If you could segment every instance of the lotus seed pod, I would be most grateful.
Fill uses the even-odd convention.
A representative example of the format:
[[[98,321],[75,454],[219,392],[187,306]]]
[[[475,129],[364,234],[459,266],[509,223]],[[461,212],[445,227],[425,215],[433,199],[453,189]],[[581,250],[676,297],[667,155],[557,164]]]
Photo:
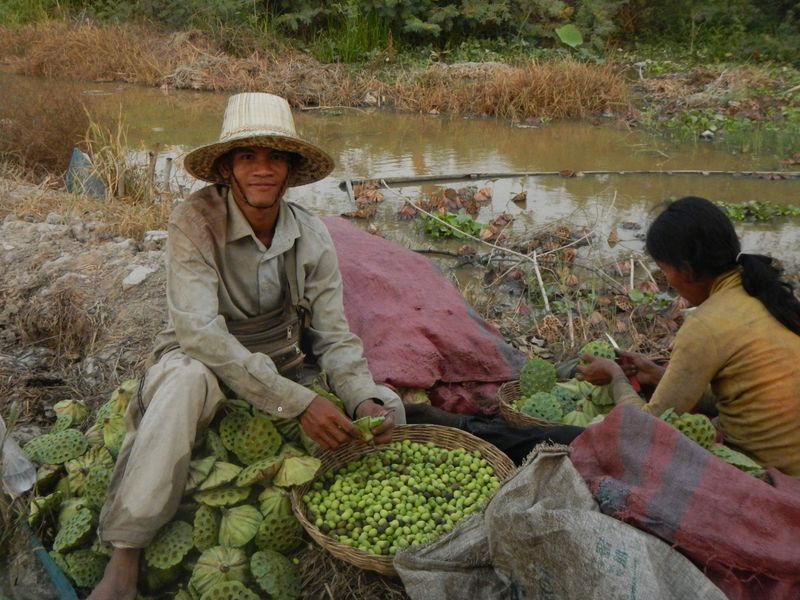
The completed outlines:
[[[582,347],[579,352],[579,356],[584,354],[588,354],[597,357],[602,358],[615,359],[616,355],[613,346],[605,340],[595,340],[589,342]]]
[[[295,600],[299,598],[301,593],[300,578],[297,568],[289,559],[277,552],[266,550],[253,553],[250,561],[251,571],[255,580],[262,591],[266,593],[272,600]]]
[[[88,443],[84,435],[79,431],[72,429],[68,429],[57,433],[47,434],[38,439],[45,439],[45,445],[39,449],[37,454],[43,464],[60,464],[84,454],[88,448]]]
[[[301,428],[300,437],[300,441],[302,446],[308,454],[313,455],[317,455],[323,448],[318,444],[309,436]]]
[[[167,569],[162,569],[148,565],[143,568],[144,576],[144,583],[147,590],[153,592],[158,592],[168,587],[177,582],[180,577],[185,574],[180,564]]]
[[[242,463],[248,465],[262,459],[274,456],[282,443],[280,435],[269,417],[260,412],[249,417],[243,413],[232,413],[223,418],[220,424],[220,435],[226,447],[233,452]]]
[[[229,461],[229,456],[228,451],[225,447],[218,433],[209,429],[206,433],[205,445],[204,443],[206,453],[214,456],[219,460],[227,462]]]
[[[101,466],[93,466],[89,471],[87,476],[82,495],[87,501],[89,505],[99,510],[103,505],[111,479],[113,471],[107,467]]]
[[[120,450],[126,434],[126,426],[124,414],[112,414],[104,419],[103,426],[103,444],[108,449],[112,456],[116,458]]]
[[[103,422],[101,421],[100,423],[96,423],[86,430],[85,436],[90,447],[96,447],[98,446],[103,447],[104,440],[103,439]]]
[[[519,410],[524,414],[535,418],[553,422],[559,422],[562,417],[562,410],[560,404],[556,398],[548,392],[537,392],[528,397],[521,399],[519,405]]]
[[[706,449],[710,449],[715,442],[716,434],[716,430],[711,421],[707,416],[700,414],[686,414],[678,421],[677,428],[688,437]]]
[[[522,396],[530,396],[537,392],[549,392],[555,384],[556,380],[556,371],[554,365],[542,358],[532,358],[527,361],[520,371],[520,388]]]
[[[304,531],[301,524],[293,514],[284,515],[270,514],[262,520],[255,537],[255,546],[261,550],[273,550],[285,554],[296,549],[302,544]]]
[[[72,428],[74,424],[74,418],[70,415],[62,415],[57,418],[50,430],[49,433],[56,433]]]
[[[219,544],[224,546],[233,547],[243,547],[254,538],[259,529],[263,518],[260,512],[254,506],[248,505],[244,505],[235,507],[222,509],[222,517],[219,530]]]
[[[230,398],[225,401],[224,406],[224,410],[227,412],[237,412],[244,413],[249,416],[253,413],[253,408],[251,404],[245,400],[236,398]]]
[[[211,506],[221,507],[226,506],[233,506],[244,501],[250,496],[251,488],[224,487],[209,490],[196,492],[193,497],[197,502]]]
[[[291,457],[284,459],[280,469],[273,481],[276,486],[287,487],[303,484],[312,480],[322,465],[320,459],[310,456],[300,456],[298,457]]]
[[[353,424],[362,440],[369,443],[374,437],[373,430],[381,425],[384,421],[386,417],[376,417],[366,416],[353,421]]]
[[[562,421],[564,424],[576,426],[581,427],[587,427],[591,418],[585,413],[581,411],[575,411],[571,411],[567,413],[563,416]]]
[[[60,401],[53,405],[53,409],[57,417],[68,416],[72,417],[73,425],[81,425],[88,417],[90,412],[87,406],[82,401],[71,399]]]
[[[298,419],[274,419],[274,423],[280,434],[283,439],[295,442],[299,442],[300,432],[300,425]]]
[[[196,548],[202,552],[218,544],[221,516],[219,510],[207,505],[200,505],[197,510],[194,517],[193,538],[193,543]]]
[[[291,501],[287,491],[277,487],[266,487],[258,497],[259,505],[261,513],[266,517],[271,515],[280,516],[290,515],[292,513],[291,506]]]
[[[763,475],[765,471],[764,467],[743,453],[728,447],[721,444],[714,444],[709,450],[714,455],[729,464],[744,472],[757,477]]]
[[[181,588],[174,594],[173,600],[195,600],[195,599],[190,592],[183,588]]]
[[[114,547],[109,543],[105,543],[97,537],[92,544],[90,548],[95,553],[105,557],[109,558],[113,555]]]
[[[293,444],[289,443],[284,443],[280,448],[278,452],[278,457],[283,458],[301,456],[307,456],[309,453],[304,449]]]
[[[217,460],[213,465],[207,477],[200,484],[197,489],[201,491],[217,488],[234,481],[242,470],[241,466]]]
[[[42,493],[51,489],[55,484],[63,473],[64,472],[63,465],[42,465],[37,468],[36,483],[36,489],[38,493]]]
[[[38,526],[44,518],[54,514],[59,508],[63,499],[63,493],[56,491],[49,495],[36,497],[32,499],[29,511],[28,522],[30,526]]]
[[[63,553],[77,548],[87,541],[92,533],[94,525],[94,513],[87,508],[81,508],[76,513],[58,532],[53,543],[53,549]]]
[[[194,546],[192,537],[193,529],[191,525],[182,521],[171,521],[161,528],[149,546],[145,549],[144,554],[147,564],[158,569],[166,570],[180,564]]]
[[[139,379],[129,379],[121,382],[120,386],[114,390],[111,395],[110,400],[114,408],[114,412],[120,415],[124,415],[127,410],[130,400],[138,391],[139,387]]]
[[[82,509],[88,509],[89,507],[88,503],[85,498],[77,497],[70,497],[63,500],[60,506],[56,529],[59,530],[63,529],[70,520]]]
[[[217,584],[227,581],[235,581],[246,582],[249,574],[249,566],[246,553],[242,549],[217,546],[203,552],[195,565],[189,583],[190,589],[200,596]]]
[[[339,410],[344,413],[345,411],[344,404],[338,396],[325,388],[316,381],[309,385],[308,389],[328,400]]]
[[[207,591],[201,596],[200,600],[259,600],[259,596],[240,581],[225,581],[214,586]]]
[[[100,425],[102,428],[102,425],[105,421],[106,418],[116,413],[114,401],[109,400],[105,403],[99,407],[95,415],[95,425]]]
[[[65,464],[68,480],[69,478],[70,493],[74,495],[82,495],[87,476],[92,467],[103,467],[110,470],[114,467],[114,459],[106,448],[102,446],[95,446],[89,448],[86,453],[79,457],[68,461]]]
[[[564,414],[577,410],[577,402],[582,399],[582,396],[574,391],[564,386],[557,383],[549,392],[558,400]]]
[[[272,480],[279,470],[283,461],[283,457],[279,456],[275,457],[271,457],[257,461],[243,469],[237,477],[235,484],[238,487],[250,486],[258,483],[265,485]]]
[[[47,553],[62,572],[66,573],[68,566],[63,554],[56,551],[52,550]]]
[[[203,481],[207,478],[218,459],[214,456],[207,456],[201,459],[193,460],[190,462],[186,485],[185,484],[184,493],[190,493],[196,490]]]
[[[107,557],[95,553],[88,549],[81,549],[64,555],[63,557],[67,567],[65,572],[72,580],[78,588],[92,588],[96,586],[102,578],[108,559]]]

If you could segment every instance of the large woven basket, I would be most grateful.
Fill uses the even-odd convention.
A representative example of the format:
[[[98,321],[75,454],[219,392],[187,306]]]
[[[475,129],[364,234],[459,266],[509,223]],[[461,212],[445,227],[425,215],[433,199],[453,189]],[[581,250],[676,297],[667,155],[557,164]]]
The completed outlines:
[[[478,450],[493,469],[495,474],[501,482],[509,478],[515,471],[516,467],[509,457],[491,444],[462,430],[438,425],[417,424],[413,425],[396,426],[393,430],[392,441],[409,440],[422,443],[430,442],[444,449],[465,449],[469,451]],[[347,546],[324,534],[308,519],[307,508],[302,499],[312,486],[313,481],[292,489],[291,496],[293,511],[304,528],[315,541],[335,557],[361,568],[391,576],[396,575],[392,556],[376,555]],[[324,475],[366,455],[379,451],[381,447],[352,442],[334,451],[322,451],[318,456],[322,463],[315,480]]]
[[[501,414],[508,423],[517,427],[562,425],[562,423],[555,422],[539,419],[525,414],[517,410],[513,405],[521,396],[519,380],[507,382],[501,385],[498,391],[498,397]]]

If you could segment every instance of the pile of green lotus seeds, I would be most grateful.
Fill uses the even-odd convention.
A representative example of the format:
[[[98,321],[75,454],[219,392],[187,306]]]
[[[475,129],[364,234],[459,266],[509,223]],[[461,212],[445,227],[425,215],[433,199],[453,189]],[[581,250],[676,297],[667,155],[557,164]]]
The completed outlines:
[[[319,530],[342,544],[374,555],[393,555],[402,548],[424,544],[451,530],[462,518],[480,509],[500,485],[492,467],[477,450],[444,449],[430,442],[422,443],[407,440],[393,442],[335,471],[330,471],[314,483],[303,497],[309,519]]]

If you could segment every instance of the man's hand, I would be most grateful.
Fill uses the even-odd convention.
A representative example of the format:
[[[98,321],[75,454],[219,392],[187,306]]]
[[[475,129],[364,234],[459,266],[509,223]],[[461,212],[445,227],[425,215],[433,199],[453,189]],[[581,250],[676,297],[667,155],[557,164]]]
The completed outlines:
[[[588,354],[584,354],[580,357],[583,364],[578,365],[576,372],[577,379],[586,381],[595,385],[607,385],[616,375],[624,373],[622,367],[612,360],[607,358],[601,358]]]
[[[299,418],[300,425],[306,434],[323,447],[329,450],[334,450],[344,443],[358,437],[357,432],[351,421],[328,400],[318,395],[311,402]]]
[[[628,364],[624,366],[624,371],[627,376],[635,375],[641,384],[656,386],[663,376],[666,369],[640,354],[626,351],[618,350],[616,354],[627,359]]]
[[[368,399],[357,406],[355,413],[356,419],[367,416],[377,417],[381,416],[386,417],[382,424],[373,430],[374,439],[375,443],[383,444],[391,442],[391,433],[395,423],[392,415],[386,408],[370,399]]]

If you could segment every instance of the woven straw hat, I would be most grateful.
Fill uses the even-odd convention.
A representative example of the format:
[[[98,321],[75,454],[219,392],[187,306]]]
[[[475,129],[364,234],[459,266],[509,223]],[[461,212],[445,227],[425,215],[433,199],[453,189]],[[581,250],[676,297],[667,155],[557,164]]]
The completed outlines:
[[[225,111],[222,130],[218,141],[198,148],[187,154],[184,160],[184,167],[195,178],[213,183],[224,182],[215,168],[215,161],[230,150],[242,147],[263,147],[296,153],[300,158],[300,162],[291,169],[287,183],[289,187],[307,184],[324,178],[333,170],[334,162],[328,154],[316,146],[303,140],[298,136],[289,104],[284,98],[266,93],[241,93],[230,97]]]

